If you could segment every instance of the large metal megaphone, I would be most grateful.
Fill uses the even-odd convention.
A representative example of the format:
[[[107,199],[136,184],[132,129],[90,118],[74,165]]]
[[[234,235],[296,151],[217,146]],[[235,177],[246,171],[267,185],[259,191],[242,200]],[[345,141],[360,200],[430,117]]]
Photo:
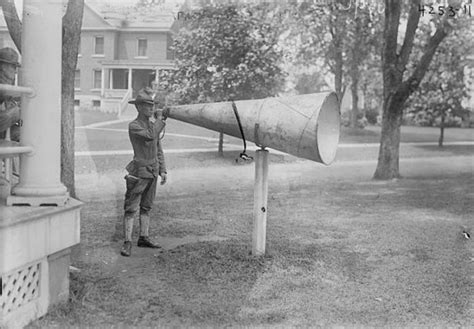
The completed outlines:
[[[238,121],[240,121],[245,139],[253,142],[262,147],[268,147],[303,158],[319,162],[328,165],[334,160],[339,139],[340,121],[339,102],[335,93],[331,92],[318,93],[277,98],[236,101],[237,117],[231,102],[208,103],[174,106],[169,109],[168,117],[229,135],[240,138],[241,134]]]

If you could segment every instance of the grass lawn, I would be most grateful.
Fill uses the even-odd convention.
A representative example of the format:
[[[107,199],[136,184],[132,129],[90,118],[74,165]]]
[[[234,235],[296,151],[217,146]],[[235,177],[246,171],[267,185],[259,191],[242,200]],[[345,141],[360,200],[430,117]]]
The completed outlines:
[[[27,328],[58,328],[229,327],[358,327],[391,328],[474,327],[474,243],[462,234],[465,230],[473,236],[474,186],[472,171],[458,171],[448,156],[466,161],[473,152],[472,146],[445,147],[411,146],[403,148],[404,158],[444,157],[444,167],[422,167],[413,161],[402,162],[404,179],[384,182],[370,180],[368,165],[354,163],[350,160],[375,160],[378,148],[344,149],[337,158],[351,165],[337,164],[327,171],[297,159],[272,154],[269,188],[266,256],[255,257],[250,254],[253,219],[253,165],[236,164],[233,160],[239,152],[226,152],[225,158],[216,158],[213,153],[175,154],[169,157],[170,182],[159,189],[152,215],[151,237],[164,247],[159,251],[133,247],[131,258],[119,256],[121,242],[118,238],[123,204],[123,168],[131,156],[81,157],[77,162],[80,195],[85,203],[81,213],[81,245],[73,249],[73,264],[81,271],[71,273],[71,293],[69,301],[52,309],[47,316],[31,324]],[[82,137],[84,146],[104,140],[105,149],[122,148],[120,142],[129,147],[127,133],[103,131]],[[363,130],[341,129],[341,143],[379,143],[380,127],[370,127]],[[437,142],[438,129],[402,127],[405,141]],[[447,140],[474,140],[472,130],[450,129],[446,131]],[[90,112],[81,112],[79,121],[83,125],[116,118]],[[186,130],[183,124],[169,125],[168,132],[210,136],[214,133],[200,129]],[[127,123],[119,123],[112,127],[123,129]]]
[[[268,204],[267,253],[263,258],[250,256],[252,224],[252,175],[241,169],[237,178],[225,167],[215,167],[216,177],[203,175],[213,170],[190,172],[185,182],[170,184],[170,190],[159,193],[152,215],[152,238],[165,246],[162,252],[134,247],[130,259],[117,255],[122,243],[111,238],[120,219],[123,196],[112,191],[99,197],[90,196],[82,211],[81,247],[74,249],[74,265],[82,271],[71,275],[71,301],[54,309],[44,318],[32,324],[28,328],[105,327],[263,327],[329,327],[333,326],[366,327],[469,327],[473,325],[474,303],[473,297],[474,249],[472,241],[463,237],[462,230],[469,230],[473,235],[474,185],[472,173],[458,174],[448,177],[427,179],[414,177],[390,182],[371,181],[359,176],[357,168],[345,167],[345,178],[312,176],[299,177],[295,171],[285,174],[286,165],[282,164],[271,179]]]
[[[105,113],[97,111],[91,110],[76,110],[75,113],[75,125],[76,127],[83,126],[95,123],[102,122],[117,120],[117,116],[115,114],[109,113]]]
[[[381,134],[381,126],[368,126],[363,129],[345,127],[341,127],[340,143],[379,143]],[[401,142],[427,142],[438,143],[440,133],[440,129],[436,127],[401,126]],[[444,135],[444,142],[467,141],[474,141],[474,129],[470,128],[446,128]]]

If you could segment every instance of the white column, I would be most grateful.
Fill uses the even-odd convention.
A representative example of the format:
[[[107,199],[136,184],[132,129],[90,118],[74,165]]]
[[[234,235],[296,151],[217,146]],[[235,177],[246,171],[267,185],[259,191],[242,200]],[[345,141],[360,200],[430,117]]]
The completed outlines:
[[[113,71],[114,71],[113,69],[109,69],[109,89],[113,89]]]
[[[132,68],[129,68],[128,77],[128,90],[131,90],[132,88]]]
[[[268,150],[261,149],[256,151],[255,158],[255,173],[254,196],[254,220],[253,225],[252,248],[252,255],[259,256],[265,254],[266,236],[267,203],[268,191]]]
[[[157,93],[159,84],[159,70],[157,69],[155,69],[155,77],[154,81],[151,82],[151,86],[155,93]]]
[[[22,96],[21,103],[23,125],[21,129],[21,143],[32,147],[34,152],[22,156],[20,170],[20,182],[13,190],[14,196],[7,202],[11,204],[22,203],[33,205],[50,204],[59,204],[67,202],[67,190],[60,180],[60,140],[61,118],[61,64],[62,42],[62,0],[50,0],[46,1],[30,0],[24,0],[23,6],[22,35],[22,64],[20,72],[20,85],[33,88],[35,92],[34,96]]]
[[[102,68],[101,73],[101,97],[104,97],[105,91],[105,73],[106,69],[104,68]]]

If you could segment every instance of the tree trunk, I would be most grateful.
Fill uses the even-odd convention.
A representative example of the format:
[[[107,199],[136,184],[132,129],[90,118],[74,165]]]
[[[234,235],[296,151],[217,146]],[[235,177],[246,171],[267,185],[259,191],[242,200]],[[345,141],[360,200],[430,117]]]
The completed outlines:
[[[418,87],[426,72],[438,46],[452,28],[452,23],[445,16],[441,23],[437,26],[436,31],[430,38],[421,57],[417,63],[411,76],[403,81],[403,74],[407,66],[411,52],[420,16],[420,0],[410,1],[410,9],[406,27],[404,40],[399,52],[397,52],[398,44],[398,35],[402,2],[395,0],[385,0],[384,43],[382,53],[384,99],[381,138],[377,167],[373,179],[390,179],[400,177],[399,170],[399,159],[400,129],[405,101],[414,90]]]
[[[442,110],[441,115],[440,132],[439,140],[438,141],[438,146],[441,147],[443,146],[444,137],[445,121],[445,112],[446,111]]]
[[[221,157],[223,157],[223,149],[224,139],[224,135],[221,131],[219,134],[218,151],[218,155]]]
[[[84,0],[69,0],[65,16],[63,18],[62,63],[62,96],[61,105],[62,109],[61,124],[61,180],[68,190],[71,196],[75,198],[74,173],[74,80],[82,22]],[[21,53],[21,33],[22,25],[17,14],[15,4],[13,0],[0,0],[0,4],[3,10],[5,19],[7,23],[10,35],[20,53]]]
[[[358,113],[359,115],[358,104],[358,100],[359,102],[358,95],[358,84],[357,73],[352,75],[352,81],[351,89],[352,97],[352,101],[351,120],[350,125],[353,129],[357,127]]]
[[[340,103],[342,101],[343,93],[343,66],[342,49],[337,49],[335,55],[335,65],[334,69],[335,85],[335,92],[338,97]]]
[[[78,52],[82,22],[84,4],[84,0],[69,0],[68,3],[66,13],[63,18],[63,33],[62,56],[62,100],[61,104],[62,108],[61,123],[61,181],[66,187],[72,197],[76,197],[75,188],[75,179],[74,172],[75,168],[74,153],[74,131],[75,127],[74,112],[74,81]]]
[[[14,0],[4,0],[0,2],[4,14],[4,18],[7,24],[8,29],[11,37],[17,49],[21,54],[21,38],[22,24],[18,16]]]
[[[377,167],[374,175],[374,179],[389,179],[400,178],[399,169],[399,152],[400,140],[401,124],[403,112],[402,110],[407,97],[400,96],[391,98],[384,105],[382,121],[381,139]]]

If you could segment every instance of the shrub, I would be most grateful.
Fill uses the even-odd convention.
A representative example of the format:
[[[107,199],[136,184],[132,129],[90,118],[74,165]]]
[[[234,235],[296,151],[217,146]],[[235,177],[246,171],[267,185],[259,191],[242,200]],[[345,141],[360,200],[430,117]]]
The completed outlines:
[[[367,120],[368,124],[372,124],[373,125],[377,124],[377,118],[379,115],[379,110],[375,108],[370,108],[365,111],[365,116]]]

